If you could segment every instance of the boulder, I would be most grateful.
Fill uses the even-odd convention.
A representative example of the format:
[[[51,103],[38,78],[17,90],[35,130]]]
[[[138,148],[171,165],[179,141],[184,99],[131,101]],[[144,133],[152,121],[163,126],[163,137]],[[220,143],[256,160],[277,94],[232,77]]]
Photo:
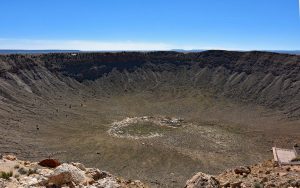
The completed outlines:
[[[78,184],[83,183],[86,181],[86,177],[83,171],[72,165],[64,163],[56,168],[52,174],[48,177],[48,184],[53,185],[61,186],[61,185],[73,182],[78,185]]]
[[[206,173],[199,172],[189,180],[186,183],[186,184],[185,188],[218,188],[220,187],[220,183],[213,176],[205,174]]]
[[[44,167],[55,168],[59,166],[60,165],[62,164],[57,160],[53,159],[46,159],[44,160],[43,160],[38,163],[39,165]]]

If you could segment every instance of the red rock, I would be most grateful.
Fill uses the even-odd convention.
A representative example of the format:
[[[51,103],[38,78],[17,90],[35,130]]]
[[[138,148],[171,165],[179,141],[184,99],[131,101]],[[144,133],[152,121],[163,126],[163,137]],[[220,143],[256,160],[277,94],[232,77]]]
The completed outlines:
[[[43,160],[38,163],[39,165],[44,167],[55,168],[59,166],[60,165],[62,164],[57,160],[55,159],[46,159],[44,160]]]

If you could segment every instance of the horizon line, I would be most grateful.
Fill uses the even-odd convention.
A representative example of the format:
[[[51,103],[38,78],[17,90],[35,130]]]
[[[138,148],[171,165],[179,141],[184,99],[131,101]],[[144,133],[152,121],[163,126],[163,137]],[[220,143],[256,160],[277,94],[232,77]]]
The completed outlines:
[[[258,49],[242,50],[244,49],[223,49],[219,48],[201,49],[190,49],[192,50],[186,49],[166,49],[160,50],[162,49],[145,50],[139,49],[141,50],[125,50],[127,49],[121,50],[87,50],[69,49],[26,49],[13,49],[5,48],[1,49],[0,47],[0,51],[60,51],[65,52],[63,51],[70,52],[144,52],[161,51],[165,51],[190,52],[195,52],[200,51],[198,52],[205,51],[239,51],[243,52],[256,51],[276,52],[300,52],[300,48],[299,50],[285,50],[287,49],[282,50],[278,49],[279,50]]]

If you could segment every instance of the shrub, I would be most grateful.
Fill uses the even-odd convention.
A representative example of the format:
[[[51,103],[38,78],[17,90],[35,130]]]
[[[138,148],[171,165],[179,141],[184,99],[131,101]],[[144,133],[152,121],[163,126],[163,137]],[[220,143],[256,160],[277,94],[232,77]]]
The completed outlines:
[[[18,172],[22,175],[24,175],[28,173],[28,171],[24,168],[23,167],[19,169]]]
[[[12,178],[13,172],[7,172],[9,173],[3,172],[0,173],[0,178],[8,180],[11,176]]]
[[[257,182],[254,184],[254,188],[263,188],[264,187],[263,184]]]

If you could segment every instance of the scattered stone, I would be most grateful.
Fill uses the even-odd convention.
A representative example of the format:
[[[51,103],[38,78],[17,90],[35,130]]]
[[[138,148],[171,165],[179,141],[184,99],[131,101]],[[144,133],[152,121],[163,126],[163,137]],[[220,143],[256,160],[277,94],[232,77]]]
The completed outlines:
[[[261,181],[262,184],[268,181],[268,178],[267,177],[263,177]]]
[[[37,173],[45,177],[49,177],[53,172],[53,170],[51,169],[44,168],[42,169],[37,169],[36,173]]]
[[[24,161],[24,165],[27,166],[29,166],[31,163],[28,161]]]
[[[235,169],[234,170],[235,174],[243,175],[244,174],[250,174],[251,173],[251,169],[249,167],[241,166]]]
[[[11,161],[15,161],[17,159],[16,156],[12,155],[5,155],[1,158],[3,159]]]

